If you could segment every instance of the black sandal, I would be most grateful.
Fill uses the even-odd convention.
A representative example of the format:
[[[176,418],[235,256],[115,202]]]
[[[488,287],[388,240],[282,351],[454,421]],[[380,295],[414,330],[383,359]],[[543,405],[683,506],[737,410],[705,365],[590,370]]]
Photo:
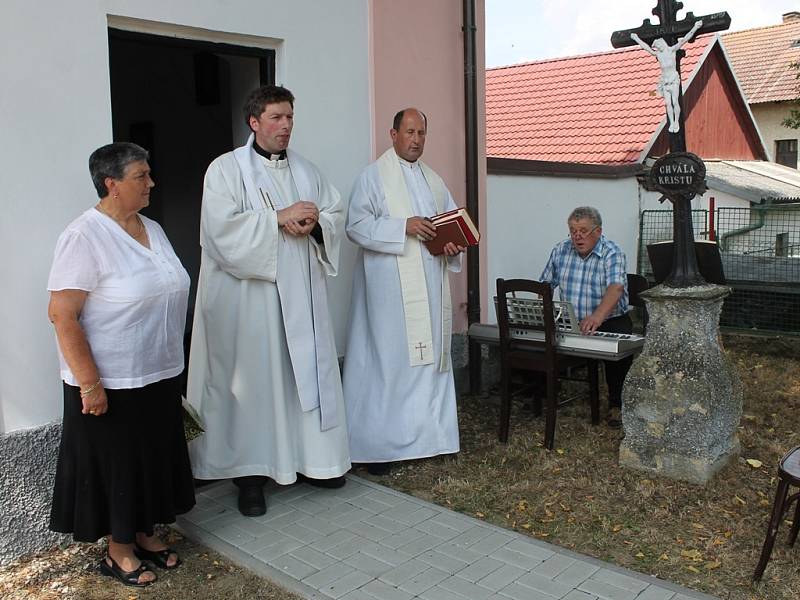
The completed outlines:
[[[180,566],[182,562],[177,552],[170,548],[158,551],[152,551],[144,549],[136,545],[134,548],[134,554],[141,560],[146,560],[150,561],[160,568],[167,570],[175,569]],[[176,562],[172,565],[167,564],[170,554],[174,554],[176,558]]]
[[[100,562],[99,567],[99,572],[103,575],[118,579],[119,581],[128,586],[143,588],[148,586],[156,582],[157,578],[150,581],[140,582],[139,577],[146,572],[154,572],[142,562],[137,568],[131,571],[124,571],[108,553]],[[110,566],[107,561],[111,562]]]

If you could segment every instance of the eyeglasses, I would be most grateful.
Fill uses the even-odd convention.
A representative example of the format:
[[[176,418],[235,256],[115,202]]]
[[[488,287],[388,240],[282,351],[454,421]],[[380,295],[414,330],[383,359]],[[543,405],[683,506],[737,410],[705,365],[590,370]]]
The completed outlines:
[[[582,238],[587,237],[599,228],[599,226],[596,226],[588,230],[583,229],[577,230],[570,229],[569,234],[571,238]]]

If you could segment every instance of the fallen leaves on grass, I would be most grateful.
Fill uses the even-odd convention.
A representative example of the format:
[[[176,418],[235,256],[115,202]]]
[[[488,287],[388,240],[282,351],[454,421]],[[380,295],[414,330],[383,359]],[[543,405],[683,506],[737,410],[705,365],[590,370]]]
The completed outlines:
[[[224,558],[182,537],[177,531],[169,528],[159,528],[162,538],[179,552],[183,560],[182,567],[174,571],[158,571],[159,581],[151,587],[132,593],[129,588],[110,578],[97,575],[96,567],[105,552],[105,544],[75,544],[41,553],[13,563],[0,570],[0,596],[5,600],[215,600],[222,598],[257,598],[265,600],[301,600],[297,596],[254,574],[230,563]]]
[[[681,556],[688,560],[695,562],[699,562],[703,560],[703,557],[699,550],[695,549],[691,549],[689,550],[682,550],[680,553]]]

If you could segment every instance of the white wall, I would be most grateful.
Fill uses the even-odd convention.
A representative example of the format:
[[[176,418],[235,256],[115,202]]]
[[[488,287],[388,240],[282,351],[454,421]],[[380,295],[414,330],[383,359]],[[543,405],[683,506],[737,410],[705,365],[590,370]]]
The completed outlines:
[[[714,204],[717,209],[722,208],[750,208],[751,202],[746,199],[727,192],[721,191],[713,188],[709,188],[706,193],[693,199],[692,204],[692,209],[703,209],[708,210],[710,203],[710,199],[714,197]]]
[[[4,90],[0,97],[0,129],[4,141],[0,145],[0,162],[3,166],[2,202],[3,216],[0,220],[0,277],[4,292],[0,297],[0,430],[9,431],[48,422],[60,414],[60,386],[53,334],[46,317],[46,281],[56,237],[66,223],[94,201],[86,163],[90,151],[111,139],[105,22],[95,3],[52,3],[45,11],[39,4],[16,0],[5,4],[0,22],[0,79]]]
[[[701,209],[706,210],[709,208],[709,202],[710,198],[714,198],[716,208],[730,207],[741,208],[747,208],[751,205],[749,201],[729,193],[718,190],[713,188],[709,188],[704,195],[695,196],[691,203],[693,210]],[[671,204],[667,201],[660,203],[661,194],[642,190],[641,197],[642,210],[658,210],[671,209]]]
[[[60,417],[61,397],[54,337],[46,318],[46,281],[55,240],[66,224],[96,201],[86,165],[90,151],[112,140],[108,60],[108,15],[167,24],[158,32],[148,23],[139,23],[136,29],[231,43],[259,44],[277,49],[277,81],[289,87],[297,97],[293,147],[315,161],[345,196],[357,174],[370,159],[368,20],[366,0],[313,1],[241,0],[234,3],[221,0],[105,0],[43,4],[19,0],[5,0],[0,25],[0,79],[4,88],[0,98],[0,162],[6,175],[0,195],[4,212],[0,225],[0,276],[5,292],[0,299],[0,433],[40,425]],[[349,267],[331,285],[338,344],[342,347],[351,274]],[[351,265],[353,253],[350,247],[343,254],[342,265]]]
[[[484,227],[487,252],[487,297],[482,299],[482,306],[487,308],[481,319],[496,322],[494,311],[495,282],[498,277],[538,279],[554,245],[568,236],[566,219],[574,207],[589,205],[599,210],[603,219],[603,231],[606,236],[620,245],[627,255],[629,272],[634,272],[638,239],[640,202],[638,185],[635,178],[617,179],[588,179],[561,177],[537,177],[517,175],[490,175],[487,182],[487,218]]]

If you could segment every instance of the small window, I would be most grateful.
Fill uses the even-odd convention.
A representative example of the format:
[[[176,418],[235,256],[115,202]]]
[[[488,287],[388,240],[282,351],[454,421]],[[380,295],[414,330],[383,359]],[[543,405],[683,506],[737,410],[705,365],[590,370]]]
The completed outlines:
[[[797,168],[797,139],[792,139],[790,140],[776,140],[776,155],[775,162],[792,168]]]

